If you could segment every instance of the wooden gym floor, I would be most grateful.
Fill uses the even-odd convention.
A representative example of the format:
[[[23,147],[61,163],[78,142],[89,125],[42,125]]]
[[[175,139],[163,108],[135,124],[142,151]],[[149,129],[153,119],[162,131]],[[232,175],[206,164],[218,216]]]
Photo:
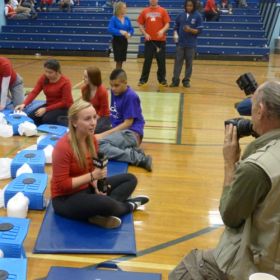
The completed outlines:
[[[162,273],[163,280],[167,280],[168,274],[186,253],[195,248],[210,248],[215,246],[223,228],[218,212],[219,200],[222,188],[223,176],[223,163],[222,152],[224,120],[238,116],[233,104],[246,97],[234,82],[244,72],[252,72],[259,84],[268,79],[279,78],[279,57],[273,55],[269,62],[249,62],[209,61],[195,60],[191,88],[159,88],[156,81],[156,66],[153,65],[148,86],[143,88],[136,87],[142,67],[142,59],[131,59],[123,66],[128,75],[129,85],[139,93],[147,123],[146,136],[142,145],[147,154],[153,155],[153,173],[132,166],[128,170],[137,176],[139,182],[136,194],[148,194],[151,200],[144,210],[134,213],[138,255],[125,257],[117,255],[45,255],[31,254],[45,212],[29,211],[28,216],[31,220],[31,226],[25,243],[28,259],[28,279],[37,279],[45,276],[52,265],[63,266],[84,267],[108,260],[117,260],[122,269],[128,271],[151,272]],[[111,58],[57,57],[61,62],[63,73],[71,79],[74,91],[76,96],[82,83],[83,72],[86,67],[94,65],[100,67],[105,85],[109,87],[108,76],[115,66]],[[25,86],[31,89],[43,71],[43,62],[48,57],[22,56],[10,56],[16,70],[24,79]],[[20,150],[36,142],[36,138],[15,137],[0,139],[0,157],[12,157]],[[171,83],[173,60],[167,60],[167,80]],[[4,187],[9,181],[1,180],[0,187]],[[242,147],[252,139],[242,139]],[[51,165],[45,169],[51,176]],[[5,210],[1,209],[0,214],[6,215]]]

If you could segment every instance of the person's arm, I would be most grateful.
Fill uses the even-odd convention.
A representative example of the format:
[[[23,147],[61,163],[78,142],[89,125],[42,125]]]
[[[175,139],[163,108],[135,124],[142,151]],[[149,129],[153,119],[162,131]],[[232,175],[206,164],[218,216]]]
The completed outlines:
[[[146,32],[145,28],[145,24],[146,18],[145,20],[145,15],[144,11],[142,11],[139,16],[137,20],[138,25],[140,32],[144,35],[145,39],[145,40],[149,41],[151,38],[151,36]]]
[[[109,23],[108,28],[108,32],[112,34],[113,35],[117,36],[124,35],[121,32],[121,30],[115,27],[115,23],[116,19],[115,17],[112,17]]]
[[[26,106],[32,102],[39,94],[43,89],[43,85],[45,77],[44,75],[40,77],[35,86],[33,90],[29,93],[27,97],[24,101],[23,104]]]
[[[71,84],[69,80],[67,80],[63,85],[61,89],[60,89],[62,93],[61,96],[61,98],[57,100],[57,102],[51,105],[46,107],[46,111],[49,111],[61,108],[68,108],[73,102],[72,93]]]
[[[198,16],[197,19],[196,24],[196,28],[191,28],[190,26],[186,26],[186,28],[184,28],[184,31],[187,32],[194,34],[192,35],[197,35],[202,32],[202,21],[201,16]]]
[[[109,114],[109,101],[107,89],[102,85],[100,87],[99,97],[100,95],[100,112],[99,116],[108,116]]]
[[[170,26],[170,18],[168,12],[164,9],[162,13],[163,21],[164,25],[162,29],[157,32],[159,33],[157,33],[159,38],[161,38],[169,28]]]
[[[261,168],[256,165],[252,163],[245,163],[239,166],[235,172],[230,183],[224,186],[223,192],[220,200],[220,204],[219,208],[222,219],[225,225],[232,228],[237,228],[241,226],[244,222],[253,212],[258,204],[264,199],[271,188],[271,182],[268,176]]]
[[[117,126],[111,129],[106,131],[99,134],[96,134],[96,138],[99,139],[101,139],[115,132],[125,130],[130,128],[134,121],[134,119],[132,118],[128,119],[125,119],[124,122],[123,122]]]
[[[1,95],[0,110],[2,110],[6,107],[7,97],[9,89],[9,85],[11,77],[12,76],[6,76],[8,77],[4,77],[2,78],[1,91]]]
[[[131,21],[127,16],[128,22],[128,32],[130,35],[130,37],[133,36],[134,32],[134,29],[131,23]]]

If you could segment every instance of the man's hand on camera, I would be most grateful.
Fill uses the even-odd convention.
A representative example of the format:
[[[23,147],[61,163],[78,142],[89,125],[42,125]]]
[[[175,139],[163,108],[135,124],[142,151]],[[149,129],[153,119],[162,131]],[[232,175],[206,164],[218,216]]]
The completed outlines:
[[[226,125],[225,130],[225,134],[223,150],[224,161],[226,165],[234,165],[240,158],[240,147],[237,135],[237,127],[230,124],[231,125]]]

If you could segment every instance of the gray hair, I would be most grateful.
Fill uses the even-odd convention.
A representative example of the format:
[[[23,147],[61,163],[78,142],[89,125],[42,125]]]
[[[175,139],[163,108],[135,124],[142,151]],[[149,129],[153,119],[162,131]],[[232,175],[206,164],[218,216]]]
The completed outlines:
[[[276,118],[280,120],[280,82],[276,81],[268,81],[259,87],[257,91],[256,98],[257,103],[261,103],[260,102],[264,104],[267,110],[269,116]]]

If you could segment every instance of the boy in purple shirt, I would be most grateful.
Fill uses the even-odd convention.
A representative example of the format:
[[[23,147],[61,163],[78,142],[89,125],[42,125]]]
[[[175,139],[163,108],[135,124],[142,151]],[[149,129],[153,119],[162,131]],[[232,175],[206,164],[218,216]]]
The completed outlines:
[[[112,124],[112,129],[96,135],[96,136],[99,141],[99,151],[105,154],[110,159],[127,162],[134,165],[144,168],[149,171],[152,171],[152,160],[151,156],[145,154],[139,147],[143,137],[143,131],[145,122],[142,113],[141,103],[139,97],[127,84],[127,77],[125,71],[121,69],[114,69],[110,76],[111,92],[111,97],[110,116]]]

